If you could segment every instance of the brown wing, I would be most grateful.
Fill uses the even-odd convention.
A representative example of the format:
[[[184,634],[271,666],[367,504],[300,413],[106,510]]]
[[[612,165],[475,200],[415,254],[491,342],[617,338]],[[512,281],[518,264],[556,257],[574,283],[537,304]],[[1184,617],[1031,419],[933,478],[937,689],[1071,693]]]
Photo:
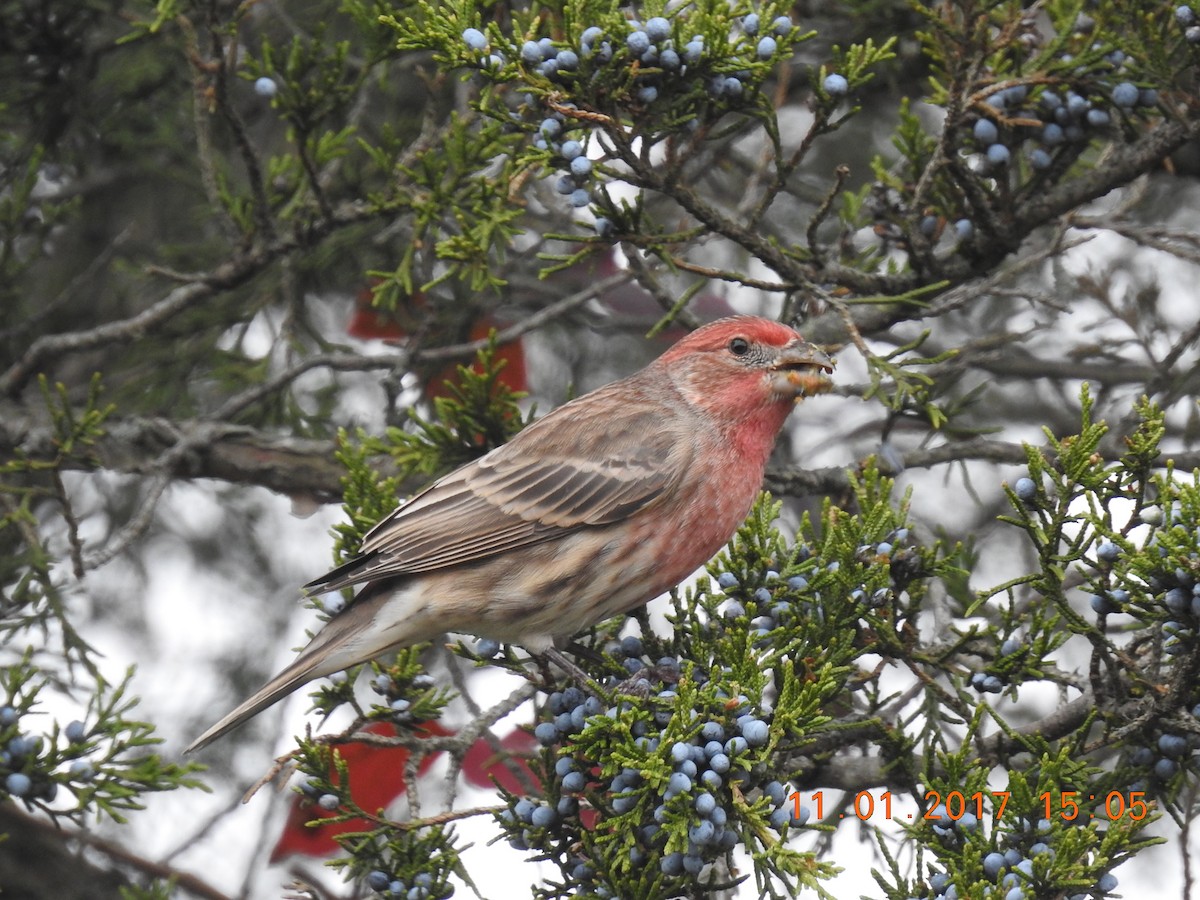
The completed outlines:
[[[363,541],[363,556],[310,585],[325,591],[386,576],[415,573],[471,562],[504,552],[542,542],[579,529],[620,521],[655,501],[690,463],[679,435],[663,429],[665,410],[612,414],[611,404],[594,402],[601,390],[554,412],[530,426],[508,444],[444,477],[403,505],[369,532]]]

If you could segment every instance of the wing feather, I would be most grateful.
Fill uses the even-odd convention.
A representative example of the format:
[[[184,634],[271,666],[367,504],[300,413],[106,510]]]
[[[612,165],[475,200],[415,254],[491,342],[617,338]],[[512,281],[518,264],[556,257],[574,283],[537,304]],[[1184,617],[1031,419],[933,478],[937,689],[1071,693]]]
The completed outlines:
[[[549,540],[580,529],[617,523],[653,503],[691,463],[680,435],[662,428],[663,421],[672,421],[661,408],[613,417],[610,403],[596,403],[594,393],[583,402],[574,401],[528,427],[510,443],[440,479],[375,526],[364,538],[361,557],[311,584],[313,589],[325,591],[384,577],[418,573],[471,562]],[[562,427],[571,411],[569,427]]]

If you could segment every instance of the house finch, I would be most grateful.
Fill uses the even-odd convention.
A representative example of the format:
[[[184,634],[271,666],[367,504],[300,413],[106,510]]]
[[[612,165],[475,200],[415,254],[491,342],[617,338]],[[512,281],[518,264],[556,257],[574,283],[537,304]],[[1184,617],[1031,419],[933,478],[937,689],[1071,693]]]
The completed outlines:
[[[575,399],[528,426],[510,442],[443,477],[399,507],[365,536],[361,555],[305,586],[308,593],[325,593],[365,582],[357,596],[325,625],[293,663],[196,740],[188,750],[200,748],[307,682],[449,631],[473,633],[542,653],[596,622],[637,607],[673,587],[712,557],[729,539],[753,506],[775,440],[796,400],[829,388],[832,360],[786,325],[760,318],[740,316],[721,319],[690,333],[640,372]]]

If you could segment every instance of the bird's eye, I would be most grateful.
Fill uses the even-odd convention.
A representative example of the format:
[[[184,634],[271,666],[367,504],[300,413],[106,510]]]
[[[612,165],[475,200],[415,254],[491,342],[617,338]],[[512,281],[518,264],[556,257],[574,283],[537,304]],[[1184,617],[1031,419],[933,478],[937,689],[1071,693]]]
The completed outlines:
[[[729,342],[728,349],[736,356],[745,356],[749,351],[751,346],[749,341],[742,337],[735,337]]]

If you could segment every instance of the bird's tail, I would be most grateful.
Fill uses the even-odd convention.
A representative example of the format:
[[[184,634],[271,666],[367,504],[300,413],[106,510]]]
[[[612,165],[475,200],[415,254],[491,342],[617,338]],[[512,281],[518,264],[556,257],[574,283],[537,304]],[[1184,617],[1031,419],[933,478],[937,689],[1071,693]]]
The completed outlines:
[[[184,752],[190,753],[207,745],[308,682],[369,660],[393,646],[409,644],[422,637],[400,629],[389,631],[375,627],[375,618],[380,608],[391,596],[390,586],[384,582],[375,582],[363,590],[348,607],[325,624],[296,660],[196,739]],[[405,617],[399,614],[398,621],[403,622]]]
[[[202,748],[229,732],[304,684],[326,673],[320,670],[324,654],[311,654],[306,651],[293,663],[269,681],[251,696],[209,728],[187,747],[184,753],[191,753]]]

